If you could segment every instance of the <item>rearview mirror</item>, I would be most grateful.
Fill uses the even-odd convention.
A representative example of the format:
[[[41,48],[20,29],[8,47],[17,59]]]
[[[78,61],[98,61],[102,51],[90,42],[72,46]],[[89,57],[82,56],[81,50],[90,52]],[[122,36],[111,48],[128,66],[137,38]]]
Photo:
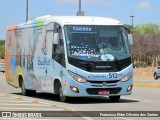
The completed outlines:
[[[53,44],[59,44],[59,34],[58,33],[54,33],[54,37]]]
[[[132,34],[128,34],[128,41],[131,46],[133,43],[133,39]]]

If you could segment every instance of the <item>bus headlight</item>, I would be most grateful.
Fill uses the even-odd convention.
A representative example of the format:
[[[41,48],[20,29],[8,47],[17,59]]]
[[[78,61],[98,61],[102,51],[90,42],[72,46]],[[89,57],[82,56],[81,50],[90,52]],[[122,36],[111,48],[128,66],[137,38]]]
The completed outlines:
[[[129,73],[122,78],[121,81],[124,82],[128,81],[132,76],[134,74],[131,72]]]
[[[70,71],[68,71],[69,75],[75,80],[81,83],[83,83],[87,81],[85,78],[78,75],[77,74]]]

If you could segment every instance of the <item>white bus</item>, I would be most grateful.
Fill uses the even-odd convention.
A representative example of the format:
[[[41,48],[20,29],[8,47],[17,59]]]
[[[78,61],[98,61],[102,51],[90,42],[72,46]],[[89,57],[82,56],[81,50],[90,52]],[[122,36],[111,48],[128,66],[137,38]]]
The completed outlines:
[[[129,43],[132,43],[132,34],[127,35],[126,29],[120,21],[110,18],[79,16],[54,16],[46,15],[48,16],[39,17],[22,24],[9,26],[7,32],[5,56],[6,68],[6,79],[7,83],[17,88],[21,87],[22,95],[34,94],[38,91],[41,91],[55,94],[59,94],[61,102],[65,102],[70,97],[82,97],[105,96],[109,96],[111,101],[118,101],[121,95],[129,95],[132,93],[133,79],[133,70],[132,59],[129,47]]]

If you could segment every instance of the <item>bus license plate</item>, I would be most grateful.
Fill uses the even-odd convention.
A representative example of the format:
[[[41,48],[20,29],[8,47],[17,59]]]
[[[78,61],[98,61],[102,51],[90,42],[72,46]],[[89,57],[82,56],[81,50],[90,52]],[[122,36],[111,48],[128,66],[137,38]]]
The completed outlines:
[[[98,94],[101,95],[106,95],[110,94],[110,90],[98,90]]]

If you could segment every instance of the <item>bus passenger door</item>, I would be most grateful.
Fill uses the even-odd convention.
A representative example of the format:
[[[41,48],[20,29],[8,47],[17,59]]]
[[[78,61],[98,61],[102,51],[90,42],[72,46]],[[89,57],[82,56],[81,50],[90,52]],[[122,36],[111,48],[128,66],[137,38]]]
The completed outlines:
[[[53,46],[52,50],[53,48],[52,53],[52,58],[54,62],[54,67],[53,65],[54,71],[54,73],[53,71],[55,78],[56,78],[60,80],[61,82],[62,89],[64,90],[64,86],[67,86],[65,85],[66,79],[66,71],[67,71],[66,69],[65,56],[64,43],[62,33],[62,29],[60,27],[56,27],[58,28],[56,32],[54,34]]]
[[[52,60],[51,55],[52,57],[52,45],[53,35],[53,31],[51,30],[47,30],[44,36],[41,40],[42,42],[39,44],[37,52],[36,51],[35,63],[39,63],[38,64],[34,64],[34,68],[35,68],[34,70],[37,82],[35,84],[36,90],[48,91],[49,83],[49,81],[51,73]]]

